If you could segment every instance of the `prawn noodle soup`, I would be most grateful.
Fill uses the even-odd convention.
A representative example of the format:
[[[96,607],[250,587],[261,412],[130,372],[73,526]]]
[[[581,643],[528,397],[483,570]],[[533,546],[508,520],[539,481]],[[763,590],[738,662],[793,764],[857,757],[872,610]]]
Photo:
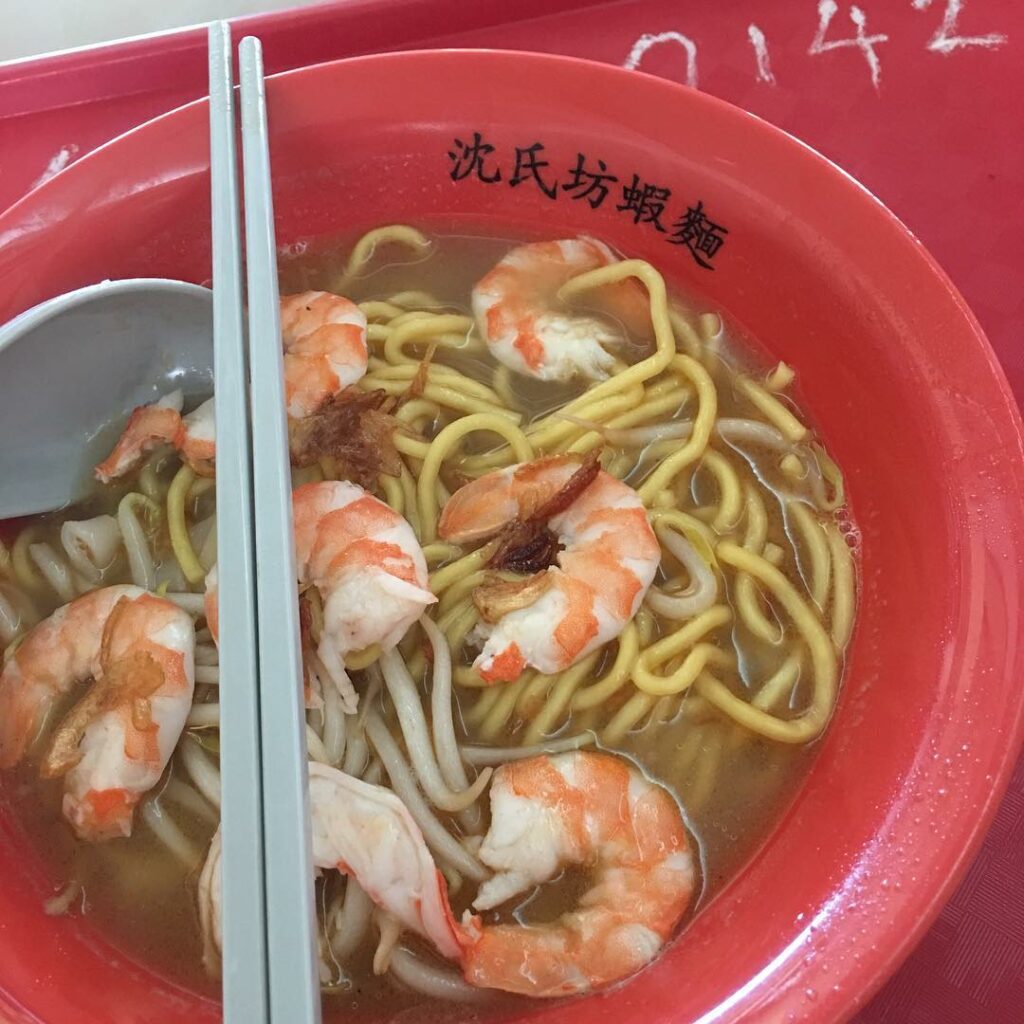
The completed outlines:
[[[434,999],[474,1003],[485,1016],[521,997],[588,991],[624,978],[657,955],[766,838],[800,781],[833,709],[855,609],[855,531],[844,502],[842,477],[793,400],[794,369],[759,364],[752,346],[696,299],[667,294],[657,267],[619,258],[593,239],[535,245],[392,226],[313,254],[295,246],[281,257],[281,295],[323,290],[352,300],[283,299],[285,351],[301,356],[325,320],[353,357],[324,393],[322,367],[287,357],[308,728],[324,993],[342,1009],[381,1016]],[[214,622],[207,622],[203,591],[215,589],[215,481],[210,408],[189,419],[175,395],[158,412],[173,428],[151,431],[145,445],[122,443],[105,464],[108,478],[82,506],[17,524],[0,551],[0,638],[5,647],[0,711],[24,700],[28,650],[64,681],[44,713],[0,728],[5,798],[57,881],[46,913],[85,915],[122,950],[172,978],[213,994],[217,985],[218,672]],[[81,595],[126,582],[170,600],[194,623],[194,692],[178,691],[184,723],[158,709],[154,688],[116,693],[110,609],[61,625],[92,651],[107,688],[31,646],[35,625]],[[91,743],[88,722],[121,700],[137,730],[162,728],[157,768],[135,787],[118,832],[68,822],[75,760]],[[410,891],[382,897],[373,877],[375,850],[358,849],[359,826],[375,818],[406,838],[398,856]],[[331,563],[351,540],[389,549],[338,573]],[[324,524],[359,506],[357,534],[342,541]],[[366,582],[370,571],[391,582],[378,592]],[[186,396],[185,410],[209,396]]]

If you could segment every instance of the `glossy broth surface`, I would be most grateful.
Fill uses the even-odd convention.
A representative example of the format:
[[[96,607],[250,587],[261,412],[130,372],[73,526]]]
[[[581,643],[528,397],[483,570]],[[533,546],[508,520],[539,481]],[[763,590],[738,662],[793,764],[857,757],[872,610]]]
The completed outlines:
[[[69,912],[84,915],[121,950],[175,981],[212,995],[220,986],[203,971],[195,888],[207,846],[216,826],[217,812],[191,813],[163,795],[166,786],[189,778],[175,756],[161,784],[146,800],[151,812],[168,817],[183,841],[174,852],[156,836],[144,813],[137,813],[133,836],[96,845],[77,841],[60,813],[61,781],[38,779],[38,753],[6,778],[3,792],[59,891],[71,881],[81,887]],[[642,728],[630,732],[611,748],[628,757],[677,796],[699,853],[701,876],[693,913],[705,906],[772,831],[811,763],[815,744],[791,745],[757,737],[701,702],[685,698],[658,702]],[[409,289],[430,293],[447,309],[468,313],[471,287],[514,244],[504,239],[441,235],[426,258],[381,260],[379,268],[347,284],[346,293],[353,301],[383,300]],[[371,973],[372,942],[345,965],[331,964],[327,1001],[346,1017],[429,1021],[436,1012],[422,997]],[[731,384],[738,373],[762,378],[769,367],[759,364],[753,347],[726,323],[715,342],[719,354],[714,373],[721,417],[749,417],[751,403]],[[550,922],[572,907],[589,882],[586,869],[567,873],[510,906],[485,914],[484,921]],[[281,260],[281,293],[336,288],[349,247],[346,243],[315,254],[290,251]],[[780,568],[789,580],[804,590],[808,556],[787,518],[769,473],[759,480],[767,512],[767,538],[783,552]],[[501,747],[518,745],[532,713],[528,703],[498,733],[484,731],[470,712],[481,691],[455,686],[460,742]],[[741,684],[751,686],[778,667],[779,651],[756,644],[736,621],[714,632],[713,643],[737,652]],[[527,424],[583,392],[582,386],[544,383],[513,375],[509,385]],[[62,522],[105,513],[114,515],[127,486],[100,487],[81,508],[63,510],[32,523],[41,539],[55,540]],[[443,361],[475,379],[491,385],[498,365],[488,354],[445,351]],[[716,484],[710,474],[697,470],[690,479],[687,506],[699,515],[716,501]],[[559,726],[560,737],[595,727],[593,713],[575,711]],[[497,994],[475,1010],[459,1009],[462,1019],[472,1012],[485,1019],[518,1001]],[[650,346],[650,339],[635,338],[618,354],[628,363],[636,362]],[[673,297],[678,310],[694,319],[708,311],[697,299]],[[317,881],[317,897],[325,904],[344,882],[333,876]],[[467,882],[451,899],[457,916],[471,903],[473,886]],[[651,466],[641,458],[621,475],[629,483],[640,481]],[[805,704],[808,682],[802,677],[788,700],[794,710]],[[773,453],[759,451],[746,448],[760,464],[771,464]],[[205,734],[207,753],[216,758],[216,731]],[[126,568],[104,582],[131,582]],[[612,662],[613,651],[596,667],[595,678]],[[658,619],[658,635],[678,626]],[[436,1004],[437,1019],[445,1018],[445,1006]],[[610,457],[622,454],[608,444]],[[366,684],[355,674],[357,690]]]

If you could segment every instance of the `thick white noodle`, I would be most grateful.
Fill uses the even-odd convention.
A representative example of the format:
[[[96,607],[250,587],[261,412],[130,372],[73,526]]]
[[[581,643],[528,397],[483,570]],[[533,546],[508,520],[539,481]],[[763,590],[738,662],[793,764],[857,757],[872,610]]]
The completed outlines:
[[[362,776],[362,781],[372,785],[380,785],[383,783],[385,772],[382,764],[380,760],[374,757],[367,767]]]
[[[207,572],[211,569],[216,559],[216,534],[215,525],[216,517],[215,513],[194,524],[189,532],[190,541],[200,563]],[[210,556],[209,564],[204,556]]]
[[[21,630],[22,616],[20,612],[8,598],[1,586],[0,589],[0,646],[5,647],[12,642]]]
[[[79,592],[74,576],[68,564],[60,558],[49,543],[42,542],[29,545],[29,554],[39,571],[64,603],[74,600]]]
[[[160,796],[163,801],[173,801],[196,816],[203,818],[212,824],[217,824],[218,817],[207,801],[196,790],[181,779],[171,777]]]
[[[134,511],[131,502],[123,498],[118,507],[117,519],[128,560],[132,581],[136,585],[148,590],[156,589],[156,569],[145,531]]]
[[[219,703],[195,703],[190,709],[186,722],[186,728],[203,728],[220,727],[220,710]]]
[[[453,714],[451,653],[445,636],[430,618],[424,615],[419,622],[431,644],[433,652],[433,662],[431,700],[431,712],[434,746],[438,764],[447,784],[454,790],[466,790],[469,784],[456,739]]]
[[[716,430],[722,438],[731,444],[754,443],[778,451],[785,450],[792,447],[779,430],[772,426],[759,420],[743,418],[722,418],[716,421]]]
[[[322,737],[329,764],[336,767],[341,763],[345,753],[347,724],[340,696],[334,686],[324,687],[323,728]]]
[[[142,818],[157,838],[185,865],[190,868],[196,866],[199,860],[199,852],[195,849],[176,824],[161,808],[157,800],[149,800],[144,803],[141,809]]]
[[[681,439],[689,436],[692,431],[692,421],[675,421],[643,427],[620,429],[608,429],[604,431],[606,437],[610,444],[623,448],[642,447],[662,440]]]
[[[205,616],[205,608],[203,595],[194,593],[182,592],[172,592],[168,591],[164,596],[184,610],[194,618],[199,618]]]
[[[381,655],[380,663],[386,685],[397,713],[407,749],[419,784],[433,805],[449,812],[462,811],[477,799],[487,781],[478,779],[471,788],[456,792],[449,789],[443,778],[431,744],[421,700],[416,687],[399,653],[393,649]]]
[[[194,665],[215,666],[219,665],[219,653],[217,647],[211,643],[199,643],[197,634],[197,642],[195,646],[194,657]]]
[[[361,777],[368,764],[369,750],[367,742],[357,719],[356,724],[357,731],[352,735],[348,737],[342,767],[342,771],[357,778]]]
[[[399,919],[381,908],[375,908],[373,917],[379,934],[378,944],[373,957],[373,973],[379,976],[385,974],[390,966],[391,956],[396,948],[402,932],[402,924]]]
[[[329,941],[332,953],[339,963],[344,963],[362,944],[368,929],[373,909],[373,904],[369,897],[353,877],[348,875],[344,896],[340,906],[334,913]]]
[[[187,591],[188,583],[180,566],[176,559],[165,558],[156,569],[155,576],[155,584],[157,589],[163,586],[165,590],[176,591]]]
[[[613,445],[624,448],[641,447],[663,440],[672,439],[684,440],[692,434],[693,424],[692,420],[679,420],[650,426],[621,429],[609,429],[588,421],[576,421],[602,434]],[[715,429],[719,436],[731,444],[754,443],[776,450],[784,450],[791,447],[779,430],[769,424],[754,419],[725,417],[716,420]]]
[[[214,807],[220,809],[220,776],[218,768],[212,764],[196,741],[187,737],[179,746],[184,767],[198,790]]]
[[[310,759],[319,763],[326,764],[330,764],[329,757],[322,741],[314,729],[307,722],[306,727],[306,733],[308,754]]]
[[[549,740],[537,745],[517,747],[495,747],[464,745],[461,749],[462,756],[468,763],[478,765],[499,765],[510,761],[526,759],[546,754],[552,754],[575,750],[592,745],[596,742],[596,735],[592,732],[588,731],[571,736]]]
[[[40,617],[31,598],[20,587],[0,578],[0,639],[5,646],[26,630],[38,623]]]
[[[411,770],[385,724],[375,713],[367,714],[365,725],[366,733],[390,778],[393,790],[406,807],[421,830],[427,844],[436,856],[449,862],[463,874],[479,882],[489,877],[489,873],[478,859],[470,855],[432,812],[420,793]]]
[[[83,895],[83,888],[81,883],[76,880],[70,880],[61,890],[58,894],[44,901],[43,906],[44,913],[50,916],[62,916],[68,913],[73,903]]]
[[[390,961],[390,973],[402,983],[412,989],[429,997],[467,1003],[484,1002],[488,997],[487,990],[470,985],[454,971],[430,964],[420,958],[404,947],[399,946],[392,951]]]
[[[676,532],[665,529],[659,535],[661,542],[681,563],[689,576],[690,584],[686,591],[680,594],[667,594],[657,587],[651,587],[644,600],[654,612],[666,618],[677,620],[690,618],[701,613],[714,604],[718,594],[718,583],[714,572],[688,540]]]
[[[62,546],[71,565],[93,587],[99,584],[116,559],[122,544],[121,532],[116,519],[109,515],[101,515],[87,520],[66,522],[61,526],[60,537]]]

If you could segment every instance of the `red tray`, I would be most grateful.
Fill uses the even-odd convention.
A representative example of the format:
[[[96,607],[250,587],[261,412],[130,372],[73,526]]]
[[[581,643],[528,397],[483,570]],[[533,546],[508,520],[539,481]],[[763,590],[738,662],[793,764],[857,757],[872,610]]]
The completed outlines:
[[[767,0],[734,0],[730,5],[683,5],[674,0],[622,0],[606,3],[560,0],[474,0],[344,0],[338,3],[240,20],[236,29],[261,36],[270,72],[366,52],[438,46],[486,46],[556,52],[632,66],[714,93],[789,130],[850,171],[904,220],[947,270],[987,332],[1019,401],[1024,402],[1024,230],[1024,136],[1005,99],[1024,95],[1024,20],[1013,0],[861,0],[861,7],[827,0],[780,4]],[[206,83],[205,30],[195,29],[0,66],[0,210],[18,200],[36,181],[148,118],[205,94]],[[858,1024],[996,1024],[1024,1021],[1024,765],[1022,759],[985,844],[950,903],[907,963],[856,1018]]]

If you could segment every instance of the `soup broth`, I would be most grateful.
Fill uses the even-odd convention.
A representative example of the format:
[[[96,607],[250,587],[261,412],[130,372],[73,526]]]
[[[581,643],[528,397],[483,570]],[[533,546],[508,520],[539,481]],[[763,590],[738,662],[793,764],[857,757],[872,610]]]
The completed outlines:
[[[345,295],[361,306],[369,322],[370,368],[358,387],[400,397],[401,472],[371,488],[410,521],[424,547],[439,602],[429,610],[452,648],[455,731],[470,766],[496,765],[532,752],[599,748],[624,757],[677,798],[700,868],[688,917],[700,911],[766,839],[805,774],[834,699],[833,686],[853,624],[855,531],[843,500],[841,478],[791,397],[791,370],[766,364],[751,341],[696,296],[670,296],[671,338],[681,362],[610,398],[615,409],[585,404],[592,381],[543,381],[508,369],[484,345],[469,302],[474,286],[516,243],[510,240],[442,234],[425,241],[386,229],[375,245],[347,240],[313,254],[294,247],[281,257],[281,294],[321,290]],[[196,894],[199,873],[218,822],[216,714],[216,649],[202,615],[203,577],[183,563],[172,529],[177,501],[191,554],[203,574],[215,563],[213,480],[189,473],[174,450],[160,448],[123,480],[99,486],[85,504],[31,521],[13,535],[0,583],[0,623],[8,621],[8,658],[30,626],[87,588],[140,579],[126,545],[90,579],[69,562],[63,524],[110,515],[121,532],[134,530],[148,553],[147,580],[156,592],[176,595],[197,618],[197,683],[193,712],[164,775],[136,810],[132,836],[94,843],[76,839],[61,811],[62,779],[38,777],[49,728],[82,693],[78,687],[56,708],[25,758],[5,779],[2,792],[55,882],[53,911],[84,915],[122,951],[179,983],[213,994],[220,984],[207,968]],[[497,414],[525,433],[536,455],[594,452],[607,473],[639,490],[663,550],[652,593],[621,635],[554,675],[526,669],[517,679],[483,687],[472,666],[480,648],[474,592],[487,570],[480,559],[464,568],[483,544],[445,545],[422,516],[424,456],[443,429],[467,416]],[[424,972],[449,970],[426,941],[407,932],[389,972],[372,973],[382,919],[360,921],[341,874],[328,871],[317,880],[325,999],[348,1015],[381,1017],[406,1008],[419,1020],[429,1019],[423,996],[448,990],[423,982]],[[584,864],[482,915],[483,923],[550,923],[574,907],[593,880]],[[468,481],[517,461],[493,430],[468,433],[445,454],[428,501],[439,504]],[[586,291],[558,307],[592,316],[619,334],[612,379],[654,356],[660,343],[650,324],[636,331]],[[375,708],[401,747],[407,745],[371,652],[346,662],[360,701]],[[385,758],[350,727],[341,767],[375,783],[388,784]],[[415,626],[398,647],[430,716],[431,647]],[[672,611],[696,586],[682,549],[702,559],[717,591],[710,608],[680,617]],[[707,387],[715,404],[711,433],[691,462],[672,474],[662,471],[701,429]],[[293,472],[296,484],[345,474],[345,462],[326,453]],[[478,886],[442,864],[456,918],[469,908]],[[485,829],[490,811],[482,798],[479,825],[468,827],[464,816],[433,809],[450,833],[464,839]],[[307,714],[315,742],[329,743],[322,694]],[[513,996],[480,991],[478,1013],[499,1012]],[[674,650],[668,642],[696,619],[706,623]],[[637,683],[636,664],[645,666],[647,689]],[[661,471],[663,484],[643,489]]]

